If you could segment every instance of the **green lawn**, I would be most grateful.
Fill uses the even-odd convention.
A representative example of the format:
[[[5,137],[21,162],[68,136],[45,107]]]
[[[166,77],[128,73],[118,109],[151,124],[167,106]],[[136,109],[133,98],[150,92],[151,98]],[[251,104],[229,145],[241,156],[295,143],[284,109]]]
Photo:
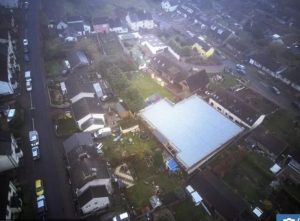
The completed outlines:
[[[166,89],[163,87],[157,84],[149,75],[143,74],[137,74],[131,81],[131,85],[132,87],[137,89],[140,93],[144,99],[156,93],[159,93],[162,97],[166,97],[172,100],[174,96]]]
[[[173,206],[172,206],[171,210],[173,211],[176,221],[187,221],[185,220],[194,221],[212,221],[217,220],[214,218],[209,216],[201,205],[196,207],[193,203],[191,199],[186,199],[186,200],[179,203]],[[188,216],[188,220],[187,218]]]
[[[266,158],[259,155],[253,152],[248,152],[243,156],[235,162],[233,164],[230,170],[226,173],[224,177],[224,181],[232,188],[239,193],[242,198],[247,202],[253,204],[258,204],[260,199],[261,200],[265,199],[266,195],[266,189],[273,178],[271,172],[270,174],[269,169],[272,165],[272,162]]]
[[[104,150],[104,156],[109,159],[113,167],[114,167],[124,162],[126,162],[135,179],[135,185],[128,189],[128,196],[130,201],[139,209],[149,204],[149,199],[155,192],[155,185],[158,185],[163,193],[174,191],[181,185],[181,178],[176,175],[170,175],[164,171],[165,166],[164,166],[160,144],[150,136],[146,139],[140,138],[138,134],[129,134],[127,135],[123,135],[123,140],[118,142],[113,142],[113,138],[103,140]],[[130,141],[132,138],[132,144]]]
[[[72,134],[76,132],[79,130],[75,121],[73,118],[68,118],[64,119],[61,119],[57,120],[57,127],[56,132],[58,136],[67,136]]]
[[[213,81],[211,77],[210,80],[210,82],[209,87],[213,90],[217,89],[221,87],[222,88],[229,88],[234,86],[238,84],[239,83],[237,79],[235,77],[228,73],[224,73],[222,74],[218,74],[221,75],[223,78],[222,82],[221,80],[216,82]]]
[[[49,77],[55,77],[61,74],[61,63],[58,61],[53,60],[51,61],[45,62],[45,66],[46,76]]]

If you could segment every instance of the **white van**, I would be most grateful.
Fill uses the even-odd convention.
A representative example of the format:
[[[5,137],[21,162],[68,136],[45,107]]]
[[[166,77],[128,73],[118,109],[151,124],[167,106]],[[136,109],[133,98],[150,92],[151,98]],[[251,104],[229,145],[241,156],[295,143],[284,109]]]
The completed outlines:
[[[31,81],[32,80],[31,77],[31,72],[29,71],[25,71],[25,81],[28,82],[26,81]]]
[[[95,138],[101,138],[109,136],[112,134],[111,129],[110,127],[106,127],[102,128],[98,130],[93,134]]]

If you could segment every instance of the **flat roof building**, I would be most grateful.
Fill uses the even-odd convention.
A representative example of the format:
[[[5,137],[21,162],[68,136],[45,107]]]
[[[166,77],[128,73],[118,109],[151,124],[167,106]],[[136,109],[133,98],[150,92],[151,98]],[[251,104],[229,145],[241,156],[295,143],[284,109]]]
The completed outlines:
[[[176,104],[172,103],[167,99],[163,99],[155,103],[140,111],[140,115],[153,131],[154,135],[159,137],[159,139],[170,153],[174,156],[181,165],[188,173],[192,172],[219,151],[234,137],[243,131],[243,128],[234,123],[220,113],[199,97],[194,95]]]

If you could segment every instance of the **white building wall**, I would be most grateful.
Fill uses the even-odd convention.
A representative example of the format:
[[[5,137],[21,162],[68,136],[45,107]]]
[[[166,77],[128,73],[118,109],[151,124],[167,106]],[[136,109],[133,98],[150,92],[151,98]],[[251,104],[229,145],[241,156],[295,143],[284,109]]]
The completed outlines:
[[[213,106],[213,107],[224,115],[226,116],[230,116],[232,118],[231,120],[240,124],[248,128],[251,128],[251,125],[248,124],[238,117],[232,113],[227,109],[225,108],[217,102],[211,98],[209,100],[209,104]]]
[[[90,213],[94,211],[98,211],[97,210],[105,208],[110,202],[108,197],[101,197],[99,198],[95,198],[91,199],[88,203],[84,205],[81,209],[84,215],[85,214]]]
[[[78,94],[77,95],[70,99],[72,103],[74,103],[78,101],[83,98],[94,98],[95,93],[94,95],[94,93],[90,93],[82,92]]]
[[[111,184],[110,179],[106,178],[108,179],[95,179],[85,184],[84,186],[77,190],[76,194],[79,196],[91,186],[101,186],[105,185],[107,189],[108,193],[112,194],[112,188]]]

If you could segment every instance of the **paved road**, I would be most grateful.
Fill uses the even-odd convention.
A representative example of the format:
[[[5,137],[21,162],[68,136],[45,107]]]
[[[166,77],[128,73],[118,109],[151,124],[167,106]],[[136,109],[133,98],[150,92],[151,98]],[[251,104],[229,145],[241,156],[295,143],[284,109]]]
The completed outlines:
[[[24,12],[24,35],[27,35],[29,42],[31,60],[25,69],[31,70],[33,83],[32,102],[35,109],[31,111],[29,110],[30,104],[29,94],[22,94],[23,105],[28,107],[26,114],[25,138],[28,139],[28,132],[29,128],[32,128],[31,119],[33,117],[35,128],[39,132],[40,140],[41,159],[37,161],[32,160],[29,145],[27,141],[24,150],[24,166],[21,179],[29,185],[31,192],[31,199],[34,211],[36,211],[35,205],[34,180],[38,178],[42,178],[44,182],[46,199],[48,210],[46,218],[52,219],[57,218],[65,218],[74,219],[74,209],[72,196],[70,187],[66,173],[65,165],[62,157],[63,153],[63,150],[61,142],[55,135],[51,118],[51,109],[48,104],[48,96],[46,90],[42,55],[41,48],[40,33],[39,14],[41,7],[41,0],[31,0],[29,8],[27,12]]]
[[[286,87],[279,82],[274,82],[274,80],[267,77],[260,77],[254,72],[258,72],[254,68],[249,66],[247,69],[247,74],[242,76],[237,73],[237,77],[241,78],[250,82],[249,87],[263,96],[269,99],[282,108],[287,109],[295,113],[295,114],[299,114],[299,111],[292,107],[291,102],[296,100],[295,93],[294,91]],[[158,21],[164,29],[165,28],[171,27],[185,35],[187,35],[187,30],[191,31],[198,35],[203,34],[201,29],[199,25],[191,25],[186,19],[181,16],[177,15],[170,15],[174,17],[172,17],[167,13],[159,11],[154,11],[154,20]],[[226,67],[235,70],[235,64],[239,63],[236,59],[226,56],[227,58],[224,60],[222,65],[212,66],[200,66],[197,68],[203,68],[209,73],[215,73],[221,70],[222,71]],[[274,84],[281,89],[281,95],[277,95],[273,92],[271,88]],[[216,48],[220,48],[212,42],[209,42]]]

